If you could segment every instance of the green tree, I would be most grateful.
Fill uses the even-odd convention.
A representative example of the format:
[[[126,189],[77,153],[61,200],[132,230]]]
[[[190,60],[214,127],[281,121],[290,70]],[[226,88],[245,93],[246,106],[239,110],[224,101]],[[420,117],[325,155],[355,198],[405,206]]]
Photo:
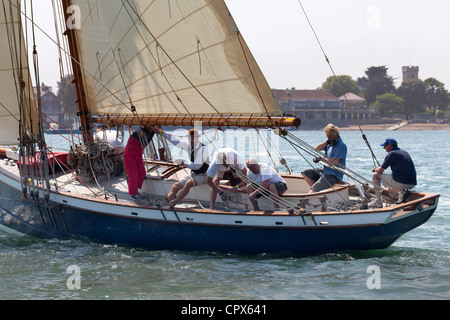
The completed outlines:
[[[405,115],[412,115],[418,113],[424,112],[424,108],[426,103],[426,95],[424,83],[419,79],[412,79],[405,82],[404,81],[397,91],[397,95],[403,98],[405,102]]]
[[[324,83],[322,84],[322,88],[329,91],[337,97],[339,97],[347,93],[351,92],[360,96],[362,96],[361,90],[357,83],[353,80],[351,76],[345,75],[340,75],[336,77],[332,76],[328,77]],[[339,84],[342,86],[342,91],[339,85]]]
[[[427,106],[433,109],[434,113],[438,110],[445,110],[449,107],[450,101],[448,96],[448,92],[445,88],[445,85],[441,82],[433,78],[429,78],[424,81],[425,90],[426,94],[426,102]]]
[[[379,95],[376,100],[374,104],[374,105],[378,107],[380,113],[386,115],[390,115],[398,113],[404,113],[405,109],[404,108],[404,99],[392,93],[384,93],[386,94]]]
[[[72,82],[72,75],[66,75],[61,81],[57,82],[58,90],[57,95],[60,99],[61,103],[61,107],[69,113],[70,113],[70,120],[74,123],[77,110],[77,106],[75,102],[77,98],[76,97],[76,93],[75,86]],[[70,126],[73,124],[66,124],[66,126]]]
[[[368,80],[367,77],[361,77],[357,79],[357,84],[359,87],[363,95],[365,96],[365,93],[367,85]]]
[[[388,68],[385,66],[379,66],[377,67],[369,67],[366,71],[366,77],[361,78],[357,79],[359,84],[365,84],[364,95],[366,100],[369,105],[375,102],[378,96],[387,93],[395,93],[396,91],[393,80],[393,78],[387,75]]]

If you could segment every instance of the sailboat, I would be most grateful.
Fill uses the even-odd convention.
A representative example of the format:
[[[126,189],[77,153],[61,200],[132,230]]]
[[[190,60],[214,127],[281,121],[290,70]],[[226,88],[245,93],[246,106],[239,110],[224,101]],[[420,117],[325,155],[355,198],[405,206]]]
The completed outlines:
[[[61,70],[70,70],[76,94],[77,113],[81,135],[78,140],[72,138],[69,152],[55,152],[47,143],[43,128],[45,120],[39,97],[34,99],[33,80],[39,88],[39,47],[31,35],[42,30],[33,21],[33,6],[24,9],[19,0],[2,0],[0,11],[0,35],[3,44],[0,48],[0,131],[0,158],[0,231],[40,238],[81,239],[153,250],[192,250],[254,254],[280,252],[311,254],[340,250],[366,250],[387,248],[404,234],[426,222],[437,208],[439,195],[413,191],[406,202],[397,204],[386,197],[383,208],[369,209],[366,202],[373,196],[371,186],[347,168],[338,168],[352,177],[352,183],[340,182],[323,191],[312,193],[301,175],[292,172],[280,173],[287,183],[288,191],[279,198],[280,208],[276,211],[267,190],[260,200],[260,211],[251,210],[249,199],[244,190],[229,194],[228,200],[217,199],[216,209],[209,209],[210,189],[207,184],[198,185],[175,207],[161,206],[173,184],[191,173],[173,161],[167,142],[160,134],[150,143],[145,153],[146,177],[140,192],[145,198],[139,202],[129,199],[126,176],[101,170],[109,163],[109,149],[101,151],[103,168],[96,170],[91,152],[98,143],[92,138],[95,128],[106,126],[115,129],[119,138],[129,128],[143,125],[162,128],[179,128],[199,126],[203,128],[243,128],[257,130],[274,130],[295,149],[315,153],[285,129],[300,127],[300,119],[284,114],[223,0],[197,0],[181,1],[153,0],[53,0],[54,11],[61,22],[56,24],[57,38],[54,42],[59,49]],[[224,179],[220,187],[227,192],[233,187]]]

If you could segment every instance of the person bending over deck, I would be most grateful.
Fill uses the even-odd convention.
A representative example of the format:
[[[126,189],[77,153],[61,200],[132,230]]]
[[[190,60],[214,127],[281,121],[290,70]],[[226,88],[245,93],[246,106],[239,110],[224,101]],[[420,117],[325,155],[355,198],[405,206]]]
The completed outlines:
[[[223,201],[227,201],[227,193],[219,188],[220,180],[229,180],[231,185],[239,184],[241,180],[234,171],[239,171],[245,176],[247,172],[243,159],[236,150],[229,148],[223,148],[217,150],[214,155],[213,160],[206,174],[207,182],[211,188],[210,199],[210,209],[214,211],[216,196],[218,193]]]
[[[139,200],[141,197],[138,190],[142,188],[146,173],[143,157],[143,152],[152,139],[155,133],[152,128],[144,124],[139,130],[134,132],[130,137],[125,148],[124,157],[125,166],[128,178],[128,184],[129,194],[132,200]]]
[[[324,132],[328,140],[317,145],[315,149],[317,151],[325,151],[326,158],[322,159],[323,158],[317,159],[328,163],[332,165],[344,168],[346,164],[347,148],[346,144],[344,143],[339,134],[339,128],[333,124],[329,124],[324,128]],[[323,168],[315,168],[302,171],[302,175],[311,188],[311,192],[318,192],[325,189],[330,188],[337,182],[343,180],[343,173],[331,168],[325,165]]]
[[[256,159],[251,158],[247,160],[246,164],[248,169],[247,176],[251,182],[246,185],[246,191],[255,211],[259,211],[258,200],[264,194],[269,196],[269,192],[265,192],[260,189],[263,188],[270,191],[270,195],[280,196],[287,191],[287,185],[285,180],[270,166],[264,163],[258,163]],[[276,198],[271,197],[274,204],[275,210],[279,209],[279,204]],[[237,192],[237,188],[245,186],[245,182],[242,182],[231,189]]]
[[[191,170],[191,175],[186,175],[186,177],[180,181],[176,182],[171,189],[168,195],[168,199],[162,204],[165,206],[173,207],[180,201],[186,197],[192,187],[206,183],[206,173],[209,167],[209,148],[201,142],[199,133],[195,128],[188,131],[188,141],[182,141],[177,137],[164,133],[158,129],[154,130],[161,134],[176,147],[177,147],[187,152],[190,156],[190,161],[184,161],[180,164]]]
[[[375,187],[376,197],[376,202],[372,205],[378,208],[382,208],[382,203],[381,194],[382,190],[381,185],[381,181],[387,187],[390,192],[399,194],[398,204],[406,201],[410,193],[410,189],[414,188],[417,184],[416,173],[415,166],[412,159],[407,151],[400,149],[397,142],[394,138],[388,138],[379,146],[382,146],[388,154],[387,154],[381,167],[373,168],[373,182]],[[387,174],[383,172],[390,167],[393,174]]]

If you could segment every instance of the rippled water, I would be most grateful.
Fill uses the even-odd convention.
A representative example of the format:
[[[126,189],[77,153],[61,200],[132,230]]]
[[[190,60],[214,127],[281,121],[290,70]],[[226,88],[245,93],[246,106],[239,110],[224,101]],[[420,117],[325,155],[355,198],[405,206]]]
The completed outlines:
[[[272,300],[317,299],[448,299],[450,295],[450,254],[449,229],[450,193],[449,180],[450,150],[436,146],[448,138],[449,133],[444,131],[398,132],[365,132],[379,161],[383,160],[386,152],[378,145],[388,136],[393,136],[399,141],[400,147],[409,151],[415,161],[418,173],[418,190],[441,193],[439,208],[427,223],[404,236],[392,246],[386,250],[340,252],[307,257],[286,255],[261,255],[251,256],[198,252],[162,251],[149,251],[113,246],[107,246],[86,241],[52,240],[45,241],[0,234],[0,299],[169,299],[173,300],[208,299],[268,299]],[[342,132],[342,136],[349,149],[347,165],[360,174],[369,177],[373,164],[360,132]],[[280,149],[288,162],[297,172],[306,166],[306,162],[282,144]],[[324,139],[323,133],[318,131],[294,133],[313,146]],[[373,266],[378,267],[380,272],[379,289],[368,289]],[[72,279],[73,272],[66,272],[69,266],[79,267],[80,283]],[[79,289],[72,290],[67,287],[79,284]]]

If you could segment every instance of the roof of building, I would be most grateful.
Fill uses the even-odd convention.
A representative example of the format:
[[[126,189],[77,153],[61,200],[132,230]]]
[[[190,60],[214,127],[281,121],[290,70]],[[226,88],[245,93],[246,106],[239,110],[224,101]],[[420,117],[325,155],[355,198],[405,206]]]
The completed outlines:
[[[345,96],[346,97],[348,101],[365,101],[365,99],[364,98],[357,95],[351,92],[350,92],[338,98],[341,100],[345,100]]]
[[[273,93],[278,100],[337,100],[337,97],[327,90],[307,90],[285,89],[286,90],[272,89]]]

